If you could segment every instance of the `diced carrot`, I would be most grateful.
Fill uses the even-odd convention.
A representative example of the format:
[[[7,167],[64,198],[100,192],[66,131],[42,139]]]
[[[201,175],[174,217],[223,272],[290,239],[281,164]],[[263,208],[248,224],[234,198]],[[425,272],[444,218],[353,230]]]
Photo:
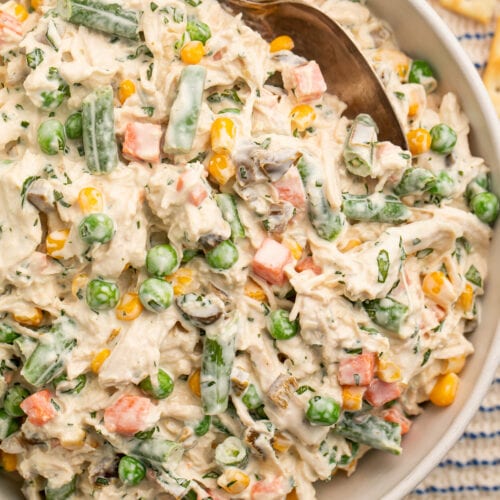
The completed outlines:
[[[382,412],[382,418],[386,421],[396,423],[400,425],[401,429],[401,434],[403,435],[409,432],[412,423],[410,419],[406,418],[398,408],[393,407]]]
[[[316,275],[320,275],[322,273],[322,269],[321,267],[316,265],[314,262],[312,257],[308,256],[299,261],[295,267],[295,270],[299,273],[304,271],[309,270],[313,271]]]
[[[11,32],[17,35],[22,35],[22,25],[20,21],[13,16],[3,11],[0,11],[0,40],[3,32]]]
[[[345,358],[340,361],[338,375],[339,384],[349,386],[369,386],[374,377],[376,364],[376,355],[373,353],[364,353],[351,357]]]
[[[289,482],[282,476],[276,476],[276,477],[258,481],[252,486],[250,496],[251,500],[267,500],[277,498],[282,498],[290,492],[292,488]]]
[[[193,185],[200,180],[195,171],[191,169],[188,169],[180,175],[177,181],[176,188],[178,192],[182,191],[185,188]]]
[[[131,395],[124,395],[111,406],[107,408],[104,413],[104,425],[109,432],[115,432],[122,435],[131,436],[140,431],[144,430],[147,425],[147,418],[152,406],[151,402],[148,398]]]
[[[191,190],[189,194],[189,199],[190,203],[197,207],[207,198],[208,194],[206,189],[201,183],[197,183]]]
[[[402,391],[398,383],[387,383],[375,378],[370,384],[365,394],[365,399],[371,406],[378,407],[396,399],[401,395]]]
[[[283,73],[285,88],[289,91],[293,92],[298,101],[303,102],[308,102],[320,99],[327,89],[327,87],[318,63],[314,61],[297,66],[285,69]]]
[[[155,163],[159,162],[160,158],[160,144],[162,133],[161,126],[156,124],[136,122],[126,124],[125,136],[123,146],[123,154],[134,159]]]
[[[37,426],[42,426],[53,419],[57,413],[52,401],[52,394],[47,390],[42,390],[31,395],[24,399],[20,405],[21,409],[26,413],[29,422]]]
[[[292,166],[284,176],[273,184],[278,192],[279,198],[282,201],[288,201],[295,207],[299,209],[305,207],[306,197],[302,181],[299,173],[297,167]]]
[[[255,255],[252,264],[253,271],[259,276],[272,284],[283,285],[287,279],[283,268],[292,260],[291,251],[283,245],[270,238],[266,238],[263,243]]]

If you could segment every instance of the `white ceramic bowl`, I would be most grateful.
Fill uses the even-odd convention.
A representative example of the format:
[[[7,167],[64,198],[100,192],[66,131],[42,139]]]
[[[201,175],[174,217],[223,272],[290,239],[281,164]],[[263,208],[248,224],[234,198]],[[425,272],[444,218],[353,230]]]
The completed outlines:
[[[319,500],[330,500],[334,498],[348,498],[354,500],[398,499],[409,493],[437,464],[459,438],[476,411],[488,389],[500,360],[500,332],[497,328],[500,299],[500,268],[496,267],[494,259],[500,257],[500,226],[497,226],[490,256],[490,269],[483,309],[483,316],[480,326],[470,337],[475,347],[475,354],[470,358],[461,376],[461,384],[457,399],[454,404],[446,409],[427,408],[424,414],[417,418],[409,435],[405,437],[402,456],[397,457],[379,452],[373,451],[362,459],[355,474],[348,479],[339,473],[331,482],[318,485]],[[401,48],[411,56],[428,60],[437,72],[440,83],[440,91],[451,90],[458,95],[462,106],[471,123],[471,145],[473,153],[484,158],[493,171],[493,182],[498,194],[500,190],[500,129],[497,117],[476,70],[453,35],[425,0],[368,0],[368,5],[376,15],[387,21],[394,31]],[[0,500],[11,500],[21,498],[18,485],[4,477],[0,477]]]
[[[439,462],[458,439],[477,410],[488,389],[500,360],[500,331],[497,327],[500,314],[500,269],[498,265],[500,254],[500,225],[497,224],[489,261],[489,274],[483,308],[483,317],[477,330],[470,337],[476,352],[469,359],[461,376],[461,382],[457,398],[453,405],[443,410],[429,406],[423,414],[416,419],[411,431],[403,440],[403,455],[398,457],[373,451],[360,460],[358,469],[349,479],[339,474],[329,483],[321,484],[318,488],[318,495],[321,500],[348,498],[354,500],[398,499],[409,493]],[[377,16],[387,21],[394,31],[401,49],[413,57],[428,60],[437,72],[440,85],[439,91],[454,91],[471,123],[471,146],[473,153],[484,158],[492,170],[495,191],[500,194],[500,133],[499,122],[485,89],[473,65],[449,29],[425,0],[368,0],[367,4]]]

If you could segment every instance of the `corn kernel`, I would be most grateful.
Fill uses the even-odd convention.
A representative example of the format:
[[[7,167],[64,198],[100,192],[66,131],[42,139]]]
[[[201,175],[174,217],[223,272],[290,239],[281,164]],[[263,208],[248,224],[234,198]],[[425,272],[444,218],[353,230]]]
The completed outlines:
[[[452,357],[445,361],[445,366],[443,372],[445,374],[452,373],[459,374],[462,370],[465,365],[466,358],[465,354],[460,356]]]
[[[408,115],[409,117],[413,117],[417,115],[420,107],[418,102],[414,102],[409,105]]]
[[[122,296],[119,303],[116,308],[115,312],[117,319],[125,321],[130,321],[134,320],[139,317],[143,310],[143,306],[141,302],[137,293],[133,292],[128,292]]]
[[[411,130],[407,133],[407,139],[410,151],[414,155],[420,155],[430,150],[431,144],[432,139],[430,133],[426,129],[420,128],[415,129]]]
[[[225,117],[218,117],[213,123],[211,129],[211,147],[215,153],[230,153],[234,146],[236,134],[236,127],[232,119]]]
[[[208,170],[209,174],[213,177],[218,184],[222,186],[226,184],[236,173],[236,169],[230,157],[227,153],[222,153],[218,154],[214,154],[211,158],[208,165]]]
[[[360,239],[354,238],[355,239],[351,239],[345,244],[340,247],[339,248],[341,252],[345,253],[361,245],[362,243]]]
[[[118,98],[121,104],[123,105],[127,99],[136,93],[136,87],[133,81],[126,79],[121,82],[119,86],[118,93]]]
[[[64,247],[66,243],[69,236],[70,230],[68,229],[62,229],[64,230],[53,231],[47,235],[46,240],[46,250],[47,254],[56,259],[59,259],[63,257],[59,253]]]
[[[42,323],[43,317],[43,313],[41,309],[34,307],[29,313],[13,314],[14,320],[20,324],[26,326],[32,326],[37,327]]]
[[[294,240],[290,238],[283,238],[282,243],[285,247],[289,249],[294,259],[298,260],[301,258],[303,251],[302,247]]]
[[[307,129],[311,127],[316,119],[316,113],[313,107],[309,105],[305,104],[301,104],[294,107],[290,115],[291,121],[292,131],[304,132]]]
[[[376,374],[378,378],[384,382],[389,383],[397,382],[401,380],[401,370],[399,366],[393,362],[389,360],[385,360],[384,358],[377,358],[377,369]]]
[[[271,41],[270,46],[270,52],[272,53],[284,50],[289,50],[289,51],[293,50],[294,46],[294,42],[291,37],[286,35],[282,35],[277,37]]]
[[[453,286],[443,272],[439,271],[435,271],[425,275],[422,285],[422,289],[425,295],[441,306],[446,307],[450,305],[456,298]]]
[[[32,9],[37,10],[44,5],[44,0],[31,0],[31,5]]]
[[[188,378],[188,385],[191,391],[195,396],[200,397],[201,397],[201,384],[200,380],[201,376],[201,369],[197,369],[192,372]]]
[[[16,3],[14,7],[14,15],[18,20],[22,22],[26,20],[28,16],[28,12],[24,6]]]
[[[91,362],[90,367],[92,372],[96,374],[98,374],[100,370],[102,365],[109,356],[110,356],[111,352],[109,349],[104,349],[97,354],[96,354]]]
[[[249,279],[246,284],[244,290],[245,295],[251,298],[260,302],[264,302],[267,300],[267,296],[262,288],[256,283],[252,280]]]
[[[272,446],[274,450],[280,453],[286,453],[290,448],[292,444],[292,441],[284,435],[283,434],[278,432],[273,437],[271,441]]]
[[[366,389],[365,387],[351,386],[346,386],[342,388],[342,406],[344,410],[349,411],[358,411],[362,408],[363,400],[363,396]]]
[[[85,287],[89,279],[89,278],[86,274],[82,273],[75,275],[72,280],[71,290],[73,298],[82,298],[82,294]]]
[[[82,429],[78,436],[74,436],[68,439],[64,439],[64,438],[60,440],[60,444],[63,448],[71,450],[75,450],[79,449],[83,447],[85,443],[86,433]]]
[[[458,304],[464,312],[469,312],[472,308],[474,300],[474,290],[472,286],[468,283],[467,283],[463,292],[458,299]]]
[[[234,495],[241,493],[249,486],[250,482],[249,476],[242,471],[234,468],[230,468],[225,470],[223,474],[217,479],[217,484],[227,492]]]
[[[174,274],[170,275],[165,278],[168,281],[172,283],[173,287],[174,295],[182,295],[188,293],[193,290],[193,287],[188,286],[193,283],[193,273],[191,269],[183,267],[180,267]]]
[[[204,44],[200,41],[190,41],[183,46],[180,53],[181,60],[186,64],[199,64],[205,54]]]
[[[377,51],[373,59],[378,62],[387,62],[391,65],[392,69],[396,72],[398,76],[402,81],[406,79],[408,72],[410,63],[410,59],[402,52],[397,50],[389,49],[381,49]]]
[[[13,454],[10,454],[3,451],[1,451],[1,464],[3,469],[7,472],[13,472],[17,470],[17,455]]]
[[[91,187],[86,187],[81,189],[78,195],[78,201],[80,208],[84,214],[88,214],[102,211],[104,203],[102,193],[98,189]]]
[[[435,405],[442,407],[451,405],[455,399],[458,387],[459,381],[460,380],[457,374],[452,373],[439,376],[429,396],[430,401]]]

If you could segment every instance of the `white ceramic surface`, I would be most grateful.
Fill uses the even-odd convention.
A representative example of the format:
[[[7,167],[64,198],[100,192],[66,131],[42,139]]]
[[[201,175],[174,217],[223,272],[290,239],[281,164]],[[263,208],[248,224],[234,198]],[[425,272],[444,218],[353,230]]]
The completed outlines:
[[[489,386],[500,359],[500,333],[497,329],[500,307],[500,266],[493,261],[500,258],[500,225],[496,231],[490,259],[490,272],[481,325],[470,337],[476,349],[463,372],[460,389],[456,402],[450,407],[444,410],[429,407],[426,412],[417,419],[410,434],[404,439],[404,451],[402,456],[396,457],[378,452],[371,452],[361,460],[357,471],[350,479],[339,474],[331,482],[318,485],[319,500],[330,500],[346,498],[350,500],[389,500],[401,498],[412,490],[432,469],[459,438],[478,407]],[[441,85],[440,90],[451,90],[458,94],[461,103],[471,122],[471,140],[473,153],[485,158],[492,169],[496,192],[500,194],[500,130],[497,118],[475,69],[449,30],[424,0],[368,0],[368,4],[376,14],[387,21],[392,27],[402,49],[412,56],[428,60],[437,71]],[[18,488],[4,477],[0,477],[0,500],[11,500],[20,498]]]

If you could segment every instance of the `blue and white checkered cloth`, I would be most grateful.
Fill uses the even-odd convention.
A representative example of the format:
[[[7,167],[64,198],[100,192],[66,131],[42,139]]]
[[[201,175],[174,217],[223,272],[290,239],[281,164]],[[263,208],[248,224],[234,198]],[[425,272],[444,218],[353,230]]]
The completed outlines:
[[[500,499],[500,366],[494,381],[478,412],[461,438],[444,459],[411,494],[405,500],[467,500],[471,498],[491,498]],[[484,69],[488,57],[489,49],[494,33],[496,20],[486,26],[449,12],[439,6],[437,0],[429,0],[457,37],[480,73]],[[500,0],[497,0],[497,15],[500,15]]]

